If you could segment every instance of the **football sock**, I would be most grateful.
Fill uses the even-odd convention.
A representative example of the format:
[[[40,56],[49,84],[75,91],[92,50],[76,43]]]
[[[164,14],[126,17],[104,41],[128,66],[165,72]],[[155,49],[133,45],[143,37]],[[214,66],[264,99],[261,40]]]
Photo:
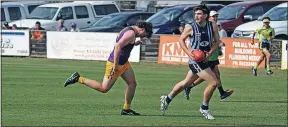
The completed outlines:
[[[191,85],[192,86],[187,87],[189,88],[192,88],[196,86],[193,82]]]
[[[201,106],[201,109],[206,110],[210,109],[208,108],[208,104],[203,102]]]
[[[123,107],[124,110],[130,110],[130,104],[124,104]]]
[[[218,88],[219,92],[221,96],[225,94],[225,92],[222,86],[221,86],[219,87]]]
[[[83,84],[85,79],[84,77],[79,77],[78,82]]]
[[[168,104],[172,101],[173,97],[172,95],[168,95],[166,99],[166,101]]]
[[[267,61],[266,68],[267,71],[270,70],[270,66],[268,62]]]

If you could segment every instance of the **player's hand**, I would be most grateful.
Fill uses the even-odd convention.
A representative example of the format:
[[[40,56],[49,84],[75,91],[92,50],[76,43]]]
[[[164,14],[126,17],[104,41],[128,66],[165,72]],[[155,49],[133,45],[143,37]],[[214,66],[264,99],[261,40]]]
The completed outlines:
[[[190,50],[187,54],[190,59],[194,60],[194,55]]]
[[[135,44],[136,46],[140,44],[147,45],[147,44],[151,44],[150,38],[149,40],[147,37],[139,38],[141,37],[137,38],[136,37]]]
[[[113,75],[117,72],[119,64],[118,66],[118,64],[114,64],[110,73],[109,77],[108,78],[112,79]]]
[[[254,45],[254,40],[252,40],[251,44]]]
[[[135,44],[133,45],[137,45],[135,46],[142,44],[143,43],[140,37],[139,37],[135,39]]]
[[[211,56],[211,53],[207,52],[205,52],[206,56],[204,61],[208,61]]]

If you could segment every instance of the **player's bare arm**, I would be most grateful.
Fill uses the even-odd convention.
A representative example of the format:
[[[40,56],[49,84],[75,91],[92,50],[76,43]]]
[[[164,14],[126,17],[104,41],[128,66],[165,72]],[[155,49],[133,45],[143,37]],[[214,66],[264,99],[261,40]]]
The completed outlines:
[[[192,31],[193,33],[192,28],[192,26],[188,24],[186,24],[183,32],[180,37],[179,42],[181,47],[188,56],[192,59],[193,58],[193,54],[189,51],[185,43],[185,41],[192,33],[193,35]]]
[[[218,29],[218,25],[217,27],[216,23],[212,22],[214,37],[215,43],[211,48],[211,49],[206,56],[208,59],[210,57],[212,53],[216,50],[216,47],[217,49],[220,43],[221,43],[219,34]]]
[[[254,31],[252,35],[251,42],[252,40],[251,44],[254,45],[254,39],[256,32]]]
[[[119,57],[122,46],[123,47],[129,44],[130,43],[132,43],[135,39],[135,32],[131,30],[130,30],[126,32],[125,32],[123,36],[118,42],[119,43],[116,43],[114,51],[114,69],[117,69]]]

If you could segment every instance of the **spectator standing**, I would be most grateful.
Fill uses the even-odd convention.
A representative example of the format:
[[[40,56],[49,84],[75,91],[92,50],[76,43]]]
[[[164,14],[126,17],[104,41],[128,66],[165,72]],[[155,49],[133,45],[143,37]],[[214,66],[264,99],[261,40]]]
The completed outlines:
[[[80,30],[81,29],[77,28],[77,24],[76,23],[72,23],[71,26],[71,32],[80,32]]]
[[[64,20],[60,19],[58,21],[58,26],[57,31],[68,31],[66,27],[64,25]]]
[[[222,38],[227,37],[227,33],[221,26],[220,22],[217,22],[218,30],[220,38]]]
[[[33,32],[32,35],[31,39],[38,40],[43,40],[44,38],[44,31],[45,29],[41,27],[41,24],[38,20],[35,24],[35,27],[32,32]]]
[[[17,25],[15,24],[13,24],[12,27],[13,30],[17,30]]]
[[[4,22],[3,27],[4,30],[12,29],[11,28],[8,23],[9,22]]]

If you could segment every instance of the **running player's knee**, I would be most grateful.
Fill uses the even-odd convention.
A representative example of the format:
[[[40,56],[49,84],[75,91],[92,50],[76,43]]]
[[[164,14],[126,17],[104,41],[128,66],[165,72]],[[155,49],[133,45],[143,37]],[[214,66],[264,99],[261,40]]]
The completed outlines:
[[[263,61],[264,59],[264,57],[260,57],[260,61]]]
[[[128,86],[132,88],[136,88],[137,84],[136,81],[132,81],[131,83],[128,83]]]
[[[220,83],[218,79],[214,79],[216,80],[211,81],[210,85],[216,88]]]
[[[110,89],[106,88],[104,88],[99,92],[103,93],[107,93]]]
[[[269,57],[271,56],[269,52],[266,56],[266,58],[271,58]]]
[[[193,82],[194,81],[190,81],[185,79],[182,81],[181,82],[181,87],[185,88],[186,87],[190,86]]]

